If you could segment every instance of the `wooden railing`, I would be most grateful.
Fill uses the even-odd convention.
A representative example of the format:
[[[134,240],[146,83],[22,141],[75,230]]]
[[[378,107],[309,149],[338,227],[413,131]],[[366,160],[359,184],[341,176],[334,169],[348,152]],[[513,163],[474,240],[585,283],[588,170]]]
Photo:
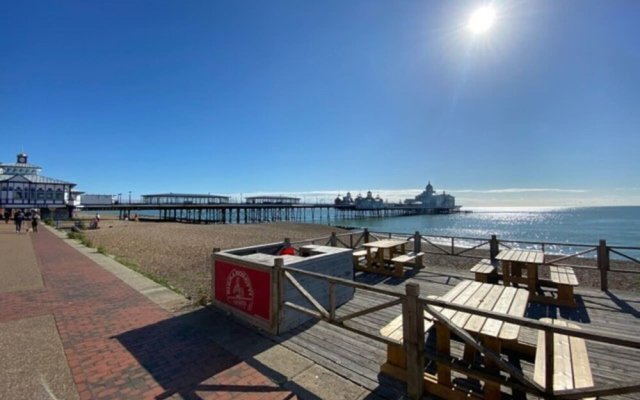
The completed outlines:
[[[640,265],[640,260],[624,252],[631,251],[640,254],[640,247],[626,246],[609,246],[605,240],[600,240],[598,244],[544,242],[498,239],[495,234],[488,238],[460,237],[437,235],[427,235],[417,232],[413,234],[388,232],[376,232],[365,230],[331,235],[292,243],[294,247],[306,244],[318,244],[330,246],[337,246],[355,249],[370,241],[391,238],[405,239],[414,243],[413,251],[430,254],[463,257],[478,259],[489,258],[494,259],[501,250],[515,248],[531,248],[547,252],[550,247],[559,247],[568,248],[568,254],[547,254],[544,264],[600,271],[600,288],[604,291],[608,290],[608,276],[609,272],[632,274],[640,274],[640,269],[628,268],[611,268],[611,260],[612,254],[620,260],[631,262],[630,266]],[[567,262],[576,259],[580,260],[580,264]],[[596,257],[585,257],[594,253]],[[469,247],[470,242],[474,243]]]
[[[286,308],[298,311],[342,328],[386,344],[392,344],[391,340],[379,335],[375,335],[351,326],[348,321],[358,317],[398,305],[404,302],[405,295],[402,293],[344,279],[284,266],[282,259],[277,259],[274,268],[278,278],[278,303],[277,312],[281,313]],[[341,285],[383,295],[391,298],[391,300],[344,315],[338,315],[336,311],[336,285]],[[294,275],[302,275],[322,280],[328,283],[329,307],[325,308],[300,284]],[[309,308],[283,300],[286,281],[290,283],[314,308]]]
[[[545,346],[546,356],[546,385],[543,387],[525,375],[498,354],[493,353],[465,331],[457,327],[435,307],[445,308],[494,319],[545,332],[546,343],[553,344],[553,335],[560,334],[592,341],[635,349],[640,349],[640,339],[613,333],[604,334],[588,327],[578,329],[554,325],[536,320],[488,311],[456,304],[431,297],[421,297],[419,284],[407,283],[403,293],[352,281],[284,266],[281,259],[277,259],[275,268],[278,278],[279,297],[277,311],[279,316],[286,309],[296,310],[338,327],[389,345],[395,342],[378,334],[364,331],[349,324],[352,319],[398,305],[402,305],[403,325],[403,344],[407,359],[407,390],[410,398],[421,398],[424,388],[424,366],[425,357],[447,365],[452,369],[473,377],[522,391],[545,398],[560,399],[568,399],[640,392],[640,382],[618,382],[571,390],[553,390],[554,362],[553,345]],[[427,310],[437,323],[445,324],[466,344],[483,354],[510,376],[509,378],[488,374],[481,368],[471,366],[449,356],[425,349],[424,319],[422,310]],[[336,305],[336,285],[341,285],[386,296],[388,300],[378,304],[345,314],[339,315]],[[326,281],[329,286],[329,305],[328,310],[303,287],[294,276],[298,274]],[[284,287],[287,282],[294,286],[299,293],[311,304],[312,308],[304,307],[284,300]]]

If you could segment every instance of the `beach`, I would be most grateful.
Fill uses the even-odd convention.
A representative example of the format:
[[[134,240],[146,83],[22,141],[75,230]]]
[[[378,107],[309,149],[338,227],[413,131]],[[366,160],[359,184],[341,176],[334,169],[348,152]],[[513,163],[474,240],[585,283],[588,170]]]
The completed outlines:
[[[116,257],[122,262],[166,285],[181,293],[195,303],[205,303],[210,300],[211,270],[211,255],[214,248],[227,249],[268,243],[281,242],[285,238],[290,238],[292,242],[328,236],[333,232],[344,235],[350,231],[324,225],[295,223],[279,223],[244,225],[209,225],[109,220],[103,220],[100,224],[100,229],[84,231],[86,237],[91,241],[92,245]],[[425,260],[426,266],[464,276],[478,260],[473,258],[432,254],[427,254]],[[616,290],[636,291],[640,282],[637,274],[609,273],[609,287]],[[599,287],[599,270],[575,269],[581,285],[585,287]],[[487,250],[473,250],[464,254],[488,258]],[[612,261],[612,267],[634,268],[629,262]],[[570,263],[593,265],[593,259],[571,259]],[[440,252],[435,248],[425,243],[422,249],[435,253]],[[341,236],[344,242],[349,245],[349,236]]]
[[[317,237],[329,236],[332,232],[341,233],[346,231],[334,227],[312,224],[277,223],[248,225],[207,225],[109,220],[103,220],[100,224],[100,229],[83,231],[95,247],[102,246],[110,254],[124,259],[128,263],[134,263],[141,273],[153,276],[162,282],[167,283],[194,302],[206,301],[210,298],[211,266],[211,255],[214,248],[227,249],[282,241],[286,238],[296,241]]]

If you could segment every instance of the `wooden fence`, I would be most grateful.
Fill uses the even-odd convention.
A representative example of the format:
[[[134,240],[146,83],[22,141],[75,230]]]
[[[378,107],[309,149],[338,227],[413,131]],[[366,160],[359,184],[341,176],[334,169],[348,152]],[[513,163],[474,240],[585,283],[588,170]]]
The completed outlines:
[[[478,259],[487,258],[494,259],[501,250],[515,248],[526,248],[547,251],[551,248],[567,248],[568,254],[547,254],[544,264],[549,265],[562,266],[588,270],[598,270],[600,274],[600,290],[605,291],[609,290],[608,277],[609,272],[632,274],[640,274],[640,269],[628,268],[611,268],[611,255],[628,262],[630,266],[640,265],[640,259],[628,254],[629,251],[640,254],[640,247],[626,246],[609,246],[605,240],[600,240],[598,244],[590,244],[528,241],[500,239],[495,235],[488,238],[459,237],[436,235],[427,235],[416,232],[412,235],[406,233],[376,232],[365,230],[332,235],[291,243],[294,245],[317,244],[355,249],[366,243],[376,240],[391,238],[400,238],[413,242],[413,252],[423,252],[429,254],[464,257]],[[569,263],[579,258],[581,263]],[[596,257],[586,258],[589,254]]]

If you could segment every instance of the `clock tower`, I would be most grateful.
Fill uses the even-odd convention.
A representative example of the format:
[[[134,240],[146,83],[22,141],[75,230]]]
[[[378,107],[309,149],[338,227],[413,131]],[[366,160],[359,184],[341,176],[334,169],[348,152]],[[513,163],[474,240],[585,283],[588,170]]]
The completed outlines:
[[[17,155],[17,163],[20,164],[27,164],[27,160],[28,158],[27,154],[23,152]]]

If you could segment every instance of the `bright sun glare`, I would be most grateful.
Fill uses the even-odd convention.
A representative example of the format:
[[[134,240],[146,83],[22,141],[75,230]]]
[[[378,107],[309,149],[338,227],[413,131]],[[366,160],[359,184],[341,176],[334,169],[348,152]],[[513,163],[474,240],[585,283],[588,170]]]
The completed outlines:
[[[475,10],[472,14],[469,20],[468,25],[468,29],[474,34],[482,34],[488,31],[493,25],[495,21],[496,17],[496,13],[493,7],[489,6],[484,6]]]

